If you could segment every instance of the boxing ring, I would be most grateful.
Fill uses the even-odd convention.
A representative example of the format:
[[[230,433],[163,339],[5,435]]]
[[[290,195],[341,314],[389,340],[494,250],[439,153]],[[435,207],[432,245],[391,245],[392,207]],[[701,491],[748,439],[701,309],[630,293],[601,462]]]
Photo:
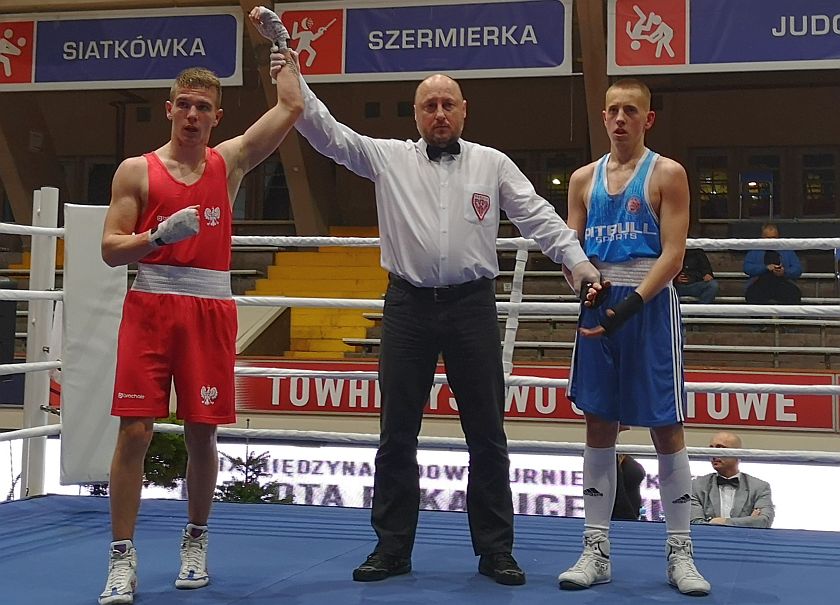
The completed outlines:
[[[296,602],[302,605],[329,603],[504,603],[535,602],[608,603],[683,602],[685,597],[666,585],[663,528],[659,523],[613,522],[613,582],[587,591],[558,593],[555,576],[579,556],[582,519],[516,515],[515,554],[529,578],[524,587],[502,587],[477,574],[465,516],[459,512],[421,511],[412,574],[373,584],[352,583],[349,573],[376,545],[367,510],[355,508],[216,503],[211,521],[211,585],[199,591],[178,591],[171,585],[177,566],[179,532],[183,524],[185,503],[171,500],[144,500],[138,520],[139,588],[135,604]],[[65,327],[73,320],[67,284],[74,272],[73,219],[68,215],[66,230],[39,223],[43,207],[57,202],[57,192],[43,190],[35,193],[35,226],[0,225],[0,232],[33,235],[30,291],[0,291],[2,300],[30,300],[26,363],[0,366],[0,374],[26,372],[25,428],[0,435],[0,442],[24,439],[24,488],[31,496],[43,494],[44,441],[48,435],[62,435],[62,482],[80,483],[103,479],[103,461],[110,462],[108,424],[96,424],[107,411],[111,396],[96,410],[63,405],[62,424],[49,426],[42,405],[48,398],[50,372],[62,368],[62,390],[73,383],[73,367],[95,352],[72,355],[87,343],[65,341],[60,361],[50,337],[55,301],[63,301]],[[107,498],[50,495],[0,504],[0,603],[91,603],[102,588],[110,533]],[[698,566],[714,588],[705,602],[740,604],[793,603],[826,604],[836,602],[834,574],[840,569],[840,533],[780,529],[762,530],[700,525],[692,527]],[[577,303],[522,303],[522,282],[530,241],[517,238],[499,240],[499,247],[518,251],[510,301],[497,306],[507,316],[503,350],[507,384],[564,387],[566,380],[511,375],[514,343],[519,314],[576,315]],[[322,445],[376,446],[378,435],[230,428],[220,428],[219,436]],[[685,316],[768,316],[838,318],[840,306],[691,305],[682,306]],[[773,392],[839,395],[840,385],[686,383],[692,392]],[[840,239],[717,240],[699,239],[689,243],[708,249],[792,248],[829,249],[840,247]],[[239,305],[382,309],[382,300],[335,300],[281,297],[234,297]],[[838,466],[839,453],[743,449],[726,452],[743,459]],[[371,238],[233,237],[234,245],[313,246],[370,246],[379,243]],[[326,372],[238,366],[236,376],[312,376],[372,379],[373,372]],[[510,441],[510,452],[580,456],[584,444],[535,441]],[[66,237],[65,292],[53,291],[55,237]],[[420,437],[421,449],[463,451],[463,439]],[[98,439],[85,436],[87,448],[66,452],[72,433],[92,423]],[[652,446],[618,445],[618,452],[650,457],[654,454]],[[721,452],[711,448],[688,448],[691,458],[708,458]],[[106,376],[97,384],[87,384],[84,394],[111,389]],[[161,431],[180,432],[181,426],[155,425]],[[83,260],[98,253],[98,238]],[[113,362],[100,358],[93,361],[104,367]],[[114,283],[127,277],[115,273]],[[804,500],[820,494],[801,494]]]

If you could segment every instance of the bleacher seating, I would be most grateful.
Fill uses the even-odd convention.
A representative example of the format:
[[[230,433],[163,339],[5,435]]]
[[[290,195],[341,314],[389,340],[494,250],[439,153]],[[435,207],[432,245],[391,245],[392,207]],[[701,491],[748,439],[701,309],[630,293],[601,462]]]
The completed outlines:
[[[791,369],[836,368],[840,363],[840,319],[720,317],[683,317],[686,328],[685,360],[687,365],[695,367],[775,367]],[[521,361],[536,360],[569,362],[577,320],[575,316],[522,315],[519,319],[514,358]],[[523,301],[573,302],[577,300],[556,264],[538,253],[530,253],[523,285]],[[742,271],[743,253],[725,251],[708,253],[721,285],[721,295],[715,301],[721,304],[744,304],[743,290],[747,277]],[[806,271],[797,282],[803,293],[802,304],[840,304],[837,275],[826,271]],[[347,338],[343,342],[356,348],[355,357],[375,357],[378,353],[381,313],[368,313],[364,316],[377,324],[368,330],[366,338]],[[497,281],[497,301],[509,301],[513,272],[513,255],[509,252],[500,252],[500,275]],[[810,263],[823,269],[828,253],[820,251],[811,256],[803,255],[803,266],[807,269]],[[500,315],[500,337],[506,319]],[[685,297],[683,303],[693,302],[691,298]]]

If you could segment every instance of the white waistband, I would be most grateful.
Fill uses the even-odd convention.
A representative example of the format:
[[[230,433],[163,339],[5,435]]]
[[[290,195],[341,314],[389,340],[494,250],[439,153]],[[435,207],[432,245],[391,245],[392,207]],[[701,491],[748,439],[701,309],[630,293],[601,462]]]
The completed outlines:
[[[226,271],[220,271],[190,267],[149,264],[139,263],[138,272],[132,286],[132,290],[158,294],[172,294],[217,299],[228,299],[232,298],[230,283],[230,273]]]
[[[646,276],[657,259],[653,258],[637,258],[621,263],[601,263],[596,260],[592,263],[600,270],[602,280],[611,282],[614,285],[638,286]]]

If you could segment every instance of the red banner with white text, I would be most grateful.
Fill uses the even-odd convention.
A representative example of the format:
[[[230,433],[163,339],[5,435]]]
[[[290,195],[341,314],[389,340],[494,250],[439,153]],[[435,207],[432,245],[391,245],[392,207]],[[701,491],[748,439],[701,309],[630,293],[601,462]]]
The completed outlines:
[[[837,402],[833,395],[794,395],[783,393],[699,393],[689,393],[686,422],[698,425],[827,431],[836,430]],[[236,377],[237,409],[240,413],[257,412],[336,414],[377,414],[381,405],[377,379],[298,377]],[[563,387],[510,386],[506,398],[506,417],[512,420],[583,421],[582,413],[567,399]],[[704,370],[686,372],[686,382],[693,382],[811,385],[833,385],[836,374],[822,373],[744,372]],[[240,365],[337,372],[376,372],[376,362],[300,362],[283,360],[261,361],[239,361]],[[457,416],[457,405],[448,385],[433,385],[425,414],[436,416]],[[569,369],[562,366],[515,366],[514,375],[543,377],[556,379],[568,377]]]

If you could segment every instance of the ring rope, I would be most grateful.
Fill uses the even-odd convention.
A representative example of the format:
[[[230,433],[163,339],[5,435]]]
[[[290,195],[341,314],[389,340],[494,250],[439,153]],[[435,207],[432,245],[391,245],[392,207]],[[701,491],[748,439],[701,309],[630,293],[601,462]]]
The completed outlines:
[[[824,249],[828,250],[840,248],[840,238],[691,238],[686,241],[687,247],[700,247],[707,250],[748,250],[752,249],[779,250],[783,249],[804,250]],[[293,236],[232,236],[232,245],[273,245],[281,247],[312,247],[329,246],[374,247],[379,246],[380,238],[311,237]],[[43,235],[63,237],[65,232],[64,228],[39,227],[12,223],[0,223],[0,233],[24,235]],[[538,245],[532,239],[518,238],[497,238],[498,249],[515,250],[523,247],[531,250],[538,250]]]
[[[296,442],[349,445],[354,446],[378,446],[379,434],[373,434],[257,429],[230,427],[218,427],[218,437],[228,437]],[[840,453],[835,452],[815,451],[745,449],[725,448],[726,455],[752,461],[807,463],[825,465],[840,465]],[[564,455],[583,454],[585,443],[550,442],[531,440],[512,440],[507,443],[511,453],[538,453]],[[57,424],[0,433],[0,442],[61,434],[61,424]],[[463,438],[419,436],[418,447],[425,449],[448,449],[463,450],[467,447]],[[619,445],[615,446],[617,452],[651,457],[656,455],[655,447],[648,445]],[[719,448],[697,447],[686,447],[689,457],[719,457],[724,452]],[[183,434],[183,425],[154,423],[155,432],[170,434]]]
[[[335,443],[350,445],[378,446],[380,438],[378,434],[370,434],[258,429],[220,427],[217,434],[221,437],[246,437],[252,439],[278,439],[292,441]],[[726,448],[726,455],[746,460],[824,464],[829,465],[840,464],[840,453],[819,451],[807,452],[792,450],[733,449]],[[531,440],[510,440],[508,443],[509,451],[517,453],[583,454],[585,443],[550,442]],[[466,444],[463,438],[419,436],[418,441],[419,448],[438,449],[466,449]],[[656,451],[653,445],[616,445],[617,453],[627,453],[645,456],[656,456]],[[720,457],[721,448],[697,447],[688,447],[687,452],[694,457]],[[170,424],[154,424],[155,430],[168,433],[183,433],[183,426]]]
[[[796,317],[840,317],[840,305],[753,305],[739,304],[735,305],[719,304],[704,305],[687,303],[679,305],[684,316],[714,316],[721,315],[728,317],[749,315],[767,317],[781,316]],[[242,306],[272,306],[283,307],[381,309],[384,305],[383,299],[338,299],[268,296],[255,297],[251,296],[234,296],[235,303]],[[520,313],[577,316],[580,308],[579,303],[551,302],[524,302],[520,303],[496,302],[497,310],[507,313],[517,309]]]
[[[785,249],[800,250],[832,250],[840,248],[840,238],[691,238],[686,241],[686,247],[700,247],[707,250],[781,250]],[[232,245],[272,245],[280,247],[314,247],[329,246],[376,247],[380,246],[380,238],[344,237],[260,236],[232,236]],[[517,250],[523,248],[530,250],[539,250],[539,246],[534,240],[518,237],[496,239],[497,248],[503,250]]]
[[[65,232],[65,228],[46,227],[42,227],[26,225],[22,225],[11,223],[4,223],[0,222],[0,233],[7,234],[30,235],[41,235],[63,237]]]
[[[0,300],[14,300],[18,301],[37,300],[63,300],[63,291],[57,290],[14,290],[0,289]]]
[[[13,374],[24,373],[48,370],[59,369],[61,368],[61,361],[45,361],[43,362],[30,362],[20,363],[0,364],[0,376]]]
[[[840,395],[840,385],[759,384],[748,383],[702,382],[686,382],[685,387],[688,392],[741,393],[770,393],[828,395]],[[273,377],[288,378],[303,377],[354,380],[376,380],[379,373],[372,371],[329,371],[259,367],[251,366],[235,366],[235,375],[246,377]],[[568,379],[518,375],[511,375],[505,378],[506,386],[524,386],[566,388]],[[447,384],[446,374],[434,374],[434,384]]]
[[[0,442],[12,441],[19,439],[25,439],[56,435],[60,435],[62,426],[61,424],[54,424],[49,425],[27,428],[4,432],[0,432]]]

